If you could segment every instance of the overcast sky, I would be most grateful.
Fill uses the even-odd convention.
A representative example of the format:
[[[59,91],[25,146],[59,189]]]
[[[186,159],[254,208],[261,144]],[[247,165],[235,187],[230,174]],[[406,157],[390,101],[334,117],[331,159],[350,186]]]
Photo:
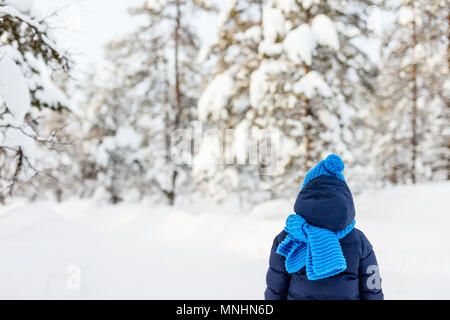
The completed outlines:
[[[57,12],[57,16],[52,16],[51,21],[54,27],[53,31],[59,41],[60,45],[69,50],[72,54],[79,67],[84,68],[89,67],[92,63],[97,64],[101,64],[103,57],[103,48],[106,42],[120,35],[133,30],[142,20],[129,15],[127,9],[130,7],[140,6],[145,0],[34,0],[35,5],[45,17],[49,15],[53,12]],[[208,43],[214,40],[216,36],[216,24],[214,16],[202,14],[196,20],[196,28],[200,37],[204,43]]]
[[[103,59],[104,45],[110,40],[131,31],[144,20],[138,17],[129,16],[127,9],[141,5],[146,0],[34,0],[35,5],[45,17],[56,11],[57,15],[51,17],[51,23],[54,27],[54,32],[61,46],[70,50],[73,58],[77,64],[77,71],[85,70],[94,64],[101,67]],[[211,43],[217,36],[217,24],[216,17],[212,14],[198,14],[195,18],[195,27],[204,44]],[[389,22],[392,18],[385,13],[375,10],[370,22],[378,32],[382,32],[383,25]],[[379,52],[378,41],[364,41],[363,50],[375,61],[379,60]],[[220,6],[225,0],[212,0]]]

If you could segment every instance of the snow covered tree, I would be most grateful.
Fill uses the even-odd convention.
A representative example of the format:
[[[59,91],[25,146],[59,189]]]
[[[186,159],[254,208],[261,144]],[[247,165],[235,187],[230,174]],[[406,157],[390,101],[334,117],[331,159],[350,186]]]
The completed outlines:
[[[56,144],[55,132],[50,132],[45,136],[41,135],[43,131],[41,117],[53,112],[68,108],[68,103],[65,96],[52,80],[52,76],[55,71],[67,72],[71,63],[66,55],[56,45],[52,38],[49,26],[34,6],[32,1],[0,0],[0,168],[0,202],[13,193],[14,188],[19,181],[31,181],[31,177],[41,168],[43,159],[43,152],[39,145],[44,145],[50,148]]]
[[[387,8],[397,13],[395,23],[385,34],[383,45],[383,66],[379,84],[380,100],[370,115],[375,121],[373,157],[376,162],[377,174],[381,179],[394,183],[411,183],[432,179],[448,179],[450,150],[450,133],[448,129],[450,105],[448,87],[449,53],[449,10],[447,1],[404,0],[406,1],[387,1]]]
[[[256,163],[250,163],[249,157],[243,165],[229,166],[220,163],[214,168],[202,169],[203,160],[194,171],[208,183],[208,176],[218,176],[231,169],[237,171],[235,188],[250,186],[252,193],[260,191],[265,198],[286,194],[285,190],[297,189],[308,169],[328,153],[333,152],[339,153],[349,163],[355,160],[351,157],[355,139],[353,134],[354,120],[359,109],[365,106],[373,91],[371,83],[376,71],[362,48],[370,33],[366,23],[370,1],[349,1],[344,4],[340,1],[290,0],[269,0],[262,3],[243,1],[230,1],[220,15],[219,40],[209,51],[209,58],[217,62],[217,67],[199,103],[199,116],[206,124],[219,128],[235,129],[235,135],[231,137],[231,153],[246,149],[251,159],[253,152],[258,154]],[[261,155],[259,147],[268,142],[266,154]],[[240,157],[235,153],[224,158]]]
[[[94,180],[95,186],[93,191],[106,193],[113,204],[121,201],[131,193],[136,193],[137,182],[144,174],[146,151],[149,151],[142,144],[142,132],[138,122],[139,117],[146,118],[139,110],[139,105],[132,99],[132,91],[123,80],[124,66],[115,65],[110,73],[90,77],[89,87],[84,89],[87,94],[85,111],[80,120],[84,124],[83,142],[80,146],[80,156],[78,160],[82,176],[88,180]]]
[[[260,59],[258,52],[258,46],[261,39],[262,12],[265,1],[236,0],[238,1],[226,1],[218,17],[218,40],[213,44],[202,49],[198,60],[211,72],[204,77],[208,83],[198,104],[198,117],[206,130],[193,165],[193,178],[201,192],[211,194],[215,200],[222,200],[228,195],[229,191],[239,189],[242,196],[254,189],[255,169],[246,165],[247,160],[241,158],[238,166],[226,166],[226,160],[234,162],[235,154],[232,142],[236,133],[232,131],[236,128],[245,115],[249,107],[249,93],[251,73],[259,67]],[[244,133],[238,129],[237,134]]]
[[[169,1],[151,0],[145,2],[138,8],[130,9],[131,13],[145,18],[145,22],[136,31],[110,43],[107,49],[107,57],[113,67],[100,93],[100,100],[94,103],[95,107],[91,131],[98,131],[94,135],[92,143],[98,142],[95,148],[101,148],[105,156],[100,165],[100,173],[109,179],[107,188],[113,202],[120,201],[120,194],[131,185],[138,189],[140,196],[151,196],[158,199],[165,199],[170,204],[174,204],[178,191],[181,187],[187,193],[190,171],[189,159],[179,153],[177,136],[182,130],[190,127],[196,111],[196,101],[198,96],[199,70],[194,62],[198,52],[199,42],[192,27],[192,20],[198,10],[210,10],[211,8],[206,2],[199,0],[181,0]],[[98,94],[93,98],[98,100]]]

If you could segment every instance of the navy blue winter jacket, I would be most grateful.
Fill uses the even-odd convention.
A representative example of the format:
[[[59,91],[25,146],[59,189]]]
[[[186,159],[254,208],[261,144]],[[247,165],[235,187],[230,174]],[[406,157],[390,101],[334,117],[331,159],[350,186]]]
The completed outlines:
[[[376,257],[371,244],[361,231],[355,228],[346,236],[339,240],[347,263],[347,269],[343,272],[328,278],[316,280],[309,280],[306,275],[305,267],[290,275],[285,268],[285,258],[276,253],[277,247],[286,238],[287,233],[283,231],[275,237],[269,260],[269,269],[266,277],[267,287],[265,293],[265,300],[306,299],[328,299],[341,300],[345,299],[362,300],[382,300],[383,296]],[[309,223],[315,226],[335,231],[343,229],[354,220],[355,212],[351,193],[345,182],[333,177],[322,175],[308,182],[299,194],[294,207],[294,211],[299,214]]]

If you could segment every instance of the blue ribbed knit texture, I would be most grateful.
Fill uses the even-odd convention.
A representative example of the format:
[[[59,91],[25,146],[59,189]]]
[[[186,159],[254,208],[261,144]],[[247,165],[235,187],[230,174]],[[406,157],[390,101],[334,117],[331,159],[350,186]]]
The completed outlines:
[[[344,174],[343,176],[342,172],[344,168],[344,164],[341,158],[334,154],[330,154],[326,159],[321,161],[313,168],[306,175],[303,183],[302,188],[311,180],[317,177],[322,175],[326,175],[336,177],[341,180],[345,182]]]
[[[336,232],[326,229],[313,226],[306,222],[304,218],[296,214],[292,214],[287,218],[285,230],[288,234],[283,242],[277,247],[277,253],[285,257],[285,266],[288,273],[295,273],[306,265],[306,274],[309,280],[315,280],[330,277],[344,271],[347,267],[346,262],[339,240],[344,237],[354,228],[355,220],[344,229]]]

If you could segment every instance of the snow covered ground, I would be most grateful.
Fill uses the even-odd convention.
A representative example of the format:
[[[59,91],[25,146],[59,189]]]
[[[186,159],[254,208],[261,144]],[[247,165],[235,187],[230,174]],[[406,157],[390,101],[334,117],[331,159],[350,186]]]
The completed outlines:
[[[85,298],[216,299],[258,299],[263,298],[268,256],[273,238],[283,227],[285,219],[290,213],[291,202],[278,200],[256,207],[249,215],[232,208],[187,209],[125,204],[116,206],[98,205],[83,201],[73,201],[60,204],[50,203],[25,204],[17,202],[0,209],[0,299],[13,298],[53,298],[72,299]],[[405,186],[364,193],[356,198],[357,214],[357,227],[363,230],[373,244],[379,260],[386,299],[450,299],[450,215],[450,182],[412,186]]]

